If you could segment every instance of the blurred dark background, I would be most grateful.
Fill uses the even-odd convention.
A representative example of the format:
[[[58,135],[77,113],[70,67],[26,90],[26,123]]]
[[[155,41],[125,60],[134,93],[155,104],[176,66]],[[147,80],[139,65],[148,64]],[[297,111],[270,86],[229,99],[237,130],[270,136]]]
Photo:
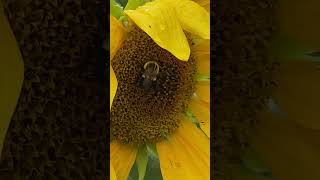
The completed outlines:
[[[213,132],[211,151],[213,155],[213,164],[212,175],[214,179],[230,179],[230,169],[234,167],[243,164],[241,158],[247,150],[251,133],[257,124],[256,114],[265,107],[266,101],[271,94],[271,90],[274,86],[274,82],[272,82],[272,74],[273,70],[276,65],[268,59],[268,48],[275,28],[275,6],[278,0],[263,0],[259,1],[251,0],[227,0],[212,2],[211,14],[214,19],[211,26],[212,32],[211,42],[212,72],[214,86],[213,91],[213,111],[211,112],[213,121],[212,126]]]
[[[107,1],[97,0],[51,0],[47,1],[35,0],[2,0],[7,17],[22,52],[25,68],[25,78],[20,98],[7,133],[0,164],[0,180],[38,180],[42,179],[57,180],[91,180],[107,179],[108,170],[108,150],[109,142],[107,138],[108,130],[107,118],[108,109],[106,87],[107,82],[106,63],[108,59],[107,52],[102,49],[102,43],[107,37]]]

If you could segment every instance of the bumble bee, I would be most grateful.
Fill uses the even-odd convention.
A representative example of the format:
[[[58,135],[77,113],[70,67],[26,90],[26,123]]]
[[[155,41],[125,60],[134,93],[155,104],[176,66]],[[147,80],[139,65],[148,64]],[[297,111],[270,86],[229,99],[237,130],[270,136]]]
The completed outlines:
[[[153,88],[154,84],[155,81],[156,83],[158,73],[160,68],[157,62],[153,61],[148,61],[148,62],[144,64],[144,73],[142,75],[143,80],[142,82],[142,86],[144,90],[149,91]]]

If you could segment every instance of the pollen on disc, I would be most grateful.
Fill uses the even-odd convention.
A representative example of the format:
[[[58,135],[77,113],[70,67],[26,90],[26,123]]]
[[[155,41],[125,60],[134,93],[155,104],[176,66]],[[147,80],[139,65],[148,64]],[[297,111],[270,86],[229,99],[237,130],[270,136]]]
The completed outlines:
[[[166,50],[160,47],[144,32],[134,25],[130,29],[122,46],[117,52],[111,63],[116,75],[118,82],[118,87],[116,95],[114,99],[111,111],[111,127],[112,137],[116,140],[126,143],[135,143],[140,144],[148,142],[156,142],[173,133],[180,123],[180,116],[187,105],[195,89],[196,62],[192,54],[187,62],[179,60]],[[144,72],[144,65],[150,61],[155,61],[159,66],[159,73],[155,82],[155,87],[151,91],[147,91],[141,86],[142,76]]]

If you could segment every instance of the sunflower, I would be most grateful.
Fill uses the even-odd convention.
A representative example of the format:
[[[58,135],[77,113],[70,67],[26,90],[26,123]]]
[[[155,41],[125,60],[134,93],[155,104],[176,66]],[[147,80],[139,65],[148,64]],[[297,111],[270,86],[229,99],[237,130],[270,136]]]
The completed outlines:
[[[143,180],[149,155],[159,158],[161,172],[163,179],[210,179],[210,28],[209,1],[200,1],[180,0],[176,1],[162,0],[156,0],[151,2],[129,1],[123,11],[121,7],[113,1],[110,2],[111,8],[110,23],[110,126],[111,139],[110,148],[110,167],[111,179],[127,179],[133,164],[138,164],[139,178]]]

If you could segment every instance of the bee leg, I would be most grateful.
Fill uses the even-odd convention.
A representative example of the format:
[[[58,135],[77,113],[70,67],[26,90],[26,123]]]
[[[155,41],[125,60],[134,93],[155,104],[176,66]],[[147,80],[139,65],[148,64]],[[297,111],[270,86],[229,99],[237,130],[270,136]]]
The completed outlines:
[[[160,85],[159,81],[156,81],[155,84],[155,89],[156,91],[160,91]]]

